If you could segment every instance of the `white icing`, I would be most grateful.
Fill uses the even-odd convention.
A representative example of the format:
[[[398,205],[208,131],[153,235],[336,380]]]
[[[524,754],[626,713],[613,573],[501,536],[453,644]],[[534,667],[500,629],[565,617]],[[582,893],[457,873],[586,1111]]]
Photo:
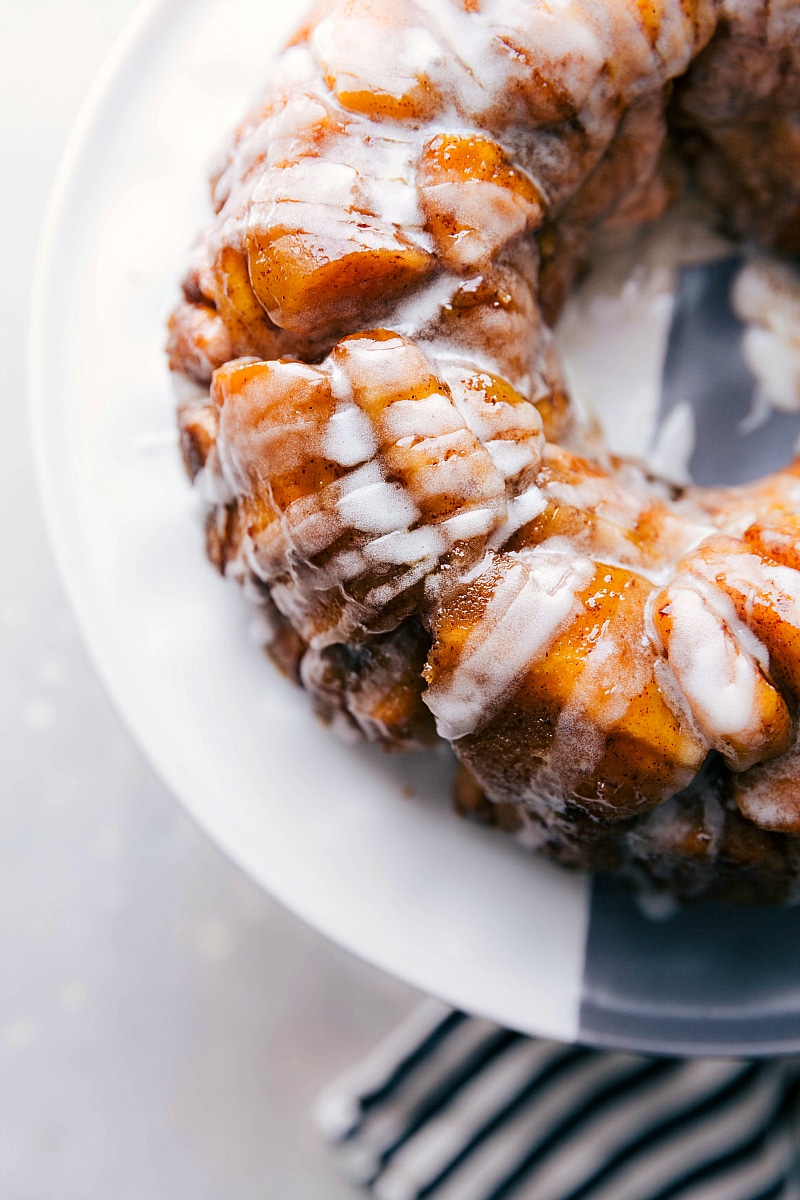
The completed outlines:
[[[365,553],[358,550],[353,549],[342,551],[331,560],[330,567],[332,577],[344,583],[363,576],[367,566]]]
[[[486,387],[491,393],[492,379],[480,373],[471,381],[471,386],[464,389],[462,376],[470,374],[462,367],[458,373],[445,371],[453,390],[454,402],[472,431],[478,438],[487,443],[506,435],[514,440],[527,441],[539,451],[539,442],[544,439],[541,416],[533,404],[524,402],[513,404],[503,401],[490,400],[476,385]]]
[[[397,441],[404,438],[434,437],[464,430],[463,422],[449,397],[441,393],[436,393],[418,400],[399,400],[390,405],[381,416],[381,431],[386,439]]]
[[[789,824],[794,824],[798,819],[795,813],[788,813],[790,820],[787,822],[787,806],[785,796],[780,793],[771,793],[768,786],[762,786],[757,790],[751,789],[745,793],[742,802],[742,808],[745,816],[764,829],[781,831]]]
[[[725,581],[727,585],[742,591],[745,595],[756,593],[769,598],[773,607],[779,611],[781,620],[800,629],[800,572],[790,568],[763,562],[756,554],[730,555],[726,565]]]
[[[313,78],[315,70],[314,60],[306,45],[299,44],[285,48],[277,61],[273,78],[274,85],[283,86],[289,83],[306,82]]]
[[[587,512],[594,512],[628,530],[635,529],[643,513],[654,504],[655,497],[636,486],[629,479],[627,488],[612,477],[587,476],[581,483],[567,483],[557,479],[547,483],[545,489],[548,498],[556,503]]]
[[[699,593],[689,588],[674,588],[670,594],[672,627],[668,648],[669,662],[700,725],[715,738],[744,734],[752,727],[755,703],[756,668],[751,657],[740,651],[734,640]]]
[[[367,415],[355,405],[337,409],[324,429],[322,444],[325,455],[333,461],[345,466],[353,466],[363,462],[372,457],[377,448],[377,438],[373,427]]]
[[[540,490],[536,486],[532,486],[508,502],[506,520],[496,528],[489,541],[489,546],[494,549],[502,547],[514,533],[543,512],[547,506],[547,500]]]
[[[385,534],[395,530],[407,528],[420,514],[409,496],[399,485],[382,480],[361,485],[353,482],[352,475],[343,482],[343,493],[335,504],[344,526],[372,534]]]
[[[471,539],[488,533],[494,524],[496,517],[494,510],[483,508],[476,508],[461,513],[447,519],[440,524],[439,529],[446,532],[451,544],[457,541]]]
[[[325,509],[319,509],[306,498],[291,504],[284,515],[284,525],[295,556],[301,560],[310,560],[326,549],[342,531],[342,522],[336,513]]]
[[[416,470],[413,481],[415,493],[421,497],[434,497],[441,495],[464,498],[477,498],[485,487],[484,478],[490,465],[482,449],[476,448],[468,431],[464,430],[426,441],[425,448],[429,456],[427,461]]]
[[[323,158],[305,157],[294,163],[264,172],[253,189],[252,198],[254,203],[270,201],[274,204],[285,202],[300,202],[308,204],[321,205],[337,210],[344,210],[343,214],[336,213],[334,219],[346,219],[355,204],[358,175],[354,168]],[[280,223],[280,217],[276,214],[277,220],[273,223]]]
[[[703,597],[708,608],[726,628],[734,643],[742,654],[749,656],[765,675],[769,669],[769,653],[766,647],[742,618],[737,614],[733,601],[722,588],[703,584],[696,579],[693,586]]]
[[[366,603],[374,608],[379,609],[389,603],[404,590],[409,589],[426,577],[435,565],[434,560],[426,558],[411,566],[409,571],[387,583],[383,583],[371,590],[366,597]]]
[[[444,307],[450,303],[463,281],[456,275],[450,272],[442,272],[431,281],[401,300],[397,305],[392,315],[392,329],[410,338],[416,338],[425,330],[436,323]],[[440,357],[437,353],[437,363]]]
[[[468,635],[460,654],[456,669],[430,687],[424,695],[425,702],[434,714],[440,736],[454,741],[474,731],[488,719],[515,681],[536,658],[544,652],[576,609],[576,593],[589,583],[594,568],[588,559],[575,559],[534,552],[524,560],[510,555],[481,621]]]
[[[364,556],[368,561],[401,565],[412,565],[423,559],[434,559],[443,553],[446,548],[446,540],[437,526],[423,526],[413,530],[395,531],[375,540],[365,547]]]
[[[441,49],[435,39],[421,27],[392,24],[385,22],[381,25],[368,17],[351,14],[347,20],[342,20],[342,14],[336,12],[317,24],[312,32],[311,45],[318,59],[330,73],[346,80],[357,90],[381,90],[401,96],[417,79],[428,75],[441,61]],[[376,33],[382,43],[384,53],[377,55],[374,49]]]
[[[499,471],[506,478],[512,478],[525,468],[536,462],[539,456],[539,449],[538,444],[527,441],[514,442],[516,441],[495,439],[486,443],[486,448]]]

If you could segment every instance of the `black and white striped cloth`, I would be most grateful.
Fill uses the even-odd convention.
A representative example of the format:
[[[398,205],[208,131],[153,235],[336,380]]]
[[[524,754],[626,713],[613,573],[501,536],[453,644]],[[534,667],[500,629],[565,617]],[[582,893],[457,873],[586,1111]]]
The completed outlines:
[[[427,1000],[367,1056],[326,1090],[316,1105],[319,1128],[336,1146],[344,1169],[379,1200],[702,1200],[800,1200],[797,1172],[800,1161],[800,1063],[796,1060],[670,1059],[594,1050],[527,1037]]]

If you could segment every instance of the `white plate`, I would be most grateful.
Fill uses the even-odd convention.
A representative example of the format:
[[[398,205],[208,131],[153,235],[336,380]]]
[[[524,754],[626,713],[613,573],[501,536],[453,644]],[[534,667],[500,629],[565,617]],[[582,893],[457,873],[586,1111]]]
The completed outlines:
[[[247,637],[247,607],[205,562],[197,506],[177,457],[171,394],[163,357],[164,321],[174,300],[186,253],[206,212],[206,166],[219,142],[266,80],[270,57],[298,16],[277,0],[162,0],[139,9],[95,86],[73,136],[50,209],[38,283],[33,356],[34,423],[47,517],[59,563],[96,665],[125,719],[155,766],[200,825],[230,856],[293,911],[350,950],[429,993],[518,1028],[571,1041],[577,1033],[588,910],[588,883],[456,819],[449,810],[450,759],[431,755],[396,757],[341,745],[312,718],[306,697],[283,681]]]
[[[385,756],[371,748],[346,748],[312,718],[306,696],[285,683],[247,637],[248,609],[234,588],[217,577],[204,558],[198,507],[179,462],[170,389],[163,355],[164,329],[187,251],[207,212],[205,179],[212,152],[268,77],[269,60],[298,16],[278,0],[155,0],[140,9],[97,81],[70,144],[51,206],[42,251],[33,328],[32,402],[39,472],[50,531],[68,591],[99,672],[141,746],[191,815],[230,856],[292,910],[348,949],[423,990],[522,1031],[640,1049],[761,1053],[800,1049],[800,962],[781,948],[800,945],[800,909],[742,914],[714,907],[693,909],[658,927],[645,921],[626,894],[529,856],[502,837],[457,821],[449,809],[450,758],[443,755]],[[673,297],[657,292],[645,319],[618,306],[615,329],[602,327],[609,389],[619,396],[618,363],[640,361],[628,415],[616,410],[616,426],[629,433],[647,411],[654,420]],[[600,357],[577,345],[572,363],[572,381],[595,376]]]

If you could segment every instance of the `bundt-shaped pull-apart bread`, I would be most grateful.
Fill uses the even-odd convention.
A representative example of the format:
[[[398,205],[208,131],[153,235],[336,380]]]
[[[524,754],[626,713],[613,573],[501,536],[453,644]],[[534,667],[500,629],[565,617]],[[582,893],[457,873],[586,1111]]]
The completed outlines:
[[[447,739],[460,761],[456,806],[574,865],[637,873],[682,892],[786,900],[800,886],[800,465],[743,488],[674,491],[607,454],[571,413],[550,329],[596,230],[655,219],[686,185],[703,193],[728,236],[747,236],[775,252],[800,250],[800,0],[322,0],[280,56],[265,94],[237,128],[212,180],[213,218],[198,242],[168,334],[184,458],[208,498],[207,550],[218,569],[244,585],[263,618],[264,640],[279,666],[309,690],[318,713],[345,733],[404,750]]]

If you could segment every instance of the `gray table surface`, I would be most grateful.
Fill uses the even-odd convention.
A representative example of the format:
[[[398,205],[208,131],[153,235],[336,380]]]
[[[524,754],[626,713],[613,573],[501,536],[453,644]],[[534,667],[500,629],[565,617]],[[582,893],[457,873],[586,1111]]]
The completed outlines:
[[[409,1009],[416,993],[334,948],[276,905],[197,831],[144,761],[95,678],[55,572],[37,499],[27,430],[25,353],[30,285],[39,227],[60,152],[86,87],[134,4],[132,0],[0,0],[0,384],[2,396],[0,562],[2,841],[0,864],[0,1197],[7,1200],[345,1200],[358,1194],[339,1178],[309,1119],[310,1102],[321,1087]]]

